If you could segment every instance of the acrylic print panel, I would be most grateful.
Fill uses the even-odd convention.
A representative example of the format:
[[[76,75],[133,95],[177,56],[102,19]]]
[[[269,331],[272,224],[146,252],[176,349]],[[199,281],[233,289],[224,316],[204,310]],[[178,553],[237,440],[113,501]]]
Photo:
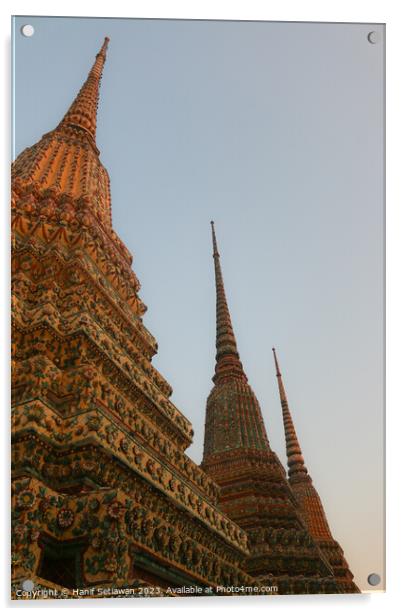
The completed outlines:
[[[13,598],[80,597],[357,593],[384,589],[383,378],[384,25],[351,24],[17,17],[13,21],[14,113],[13,166],[13,376],[12,533]]]

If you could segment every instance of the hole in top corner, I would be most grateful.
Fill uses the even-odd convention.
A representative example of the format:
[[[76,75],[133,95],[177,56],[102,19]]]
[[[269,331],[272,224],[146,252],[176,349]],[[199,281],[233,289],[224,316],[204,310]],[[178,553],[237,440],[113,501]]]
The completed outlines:
[[[35,31],[34,27],[30,24],[26,24],[21,27],[21,32],[23,36],[27,37],[31,37],[33,36]]]

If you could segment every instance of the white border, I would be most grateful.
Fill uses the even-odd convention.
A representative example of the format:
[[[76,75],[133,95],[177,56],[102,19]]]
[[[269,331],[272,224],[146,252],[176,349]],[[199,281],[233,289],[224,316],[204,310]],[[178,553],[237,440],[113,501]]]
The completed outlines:
[[[124,608],[157,612],[174,609],[198,612],[216,608],[238,612],[245,609],[252,609],[260,613],[268,609],[300,614],[309,614],[316,611],[328,613],[362,613],[377,614],[379,610],[385,613],[396,613],[395,606],[402,602],[398,592],[398,576],[402,570],[401,523],[402,519],[400,466],[399,459],[402,408],[400,366],[402,305],[400,287],[402,215],[401,146],[402,83],[400,78],[401,38],[401,3],[396,0],[338,0],[331,2],[320,0],[137,0],[119,0],[103,4],[82,0],[35,1],[37,2],[4,0],[0,9],[0,27],[4,53],[1,65],[3,92],[10,93],[10,15],[43,15],[172,18],[301,21],[362,22],[386,23],[387,35],[387,257],[387,483],[387,592],[361,596],[307,596],[259,598],[223,598],[219,599],[195,598],[145,601],[141,602],[111,600],[76,602],[72,605],[69,601],[51,602],[9,602],[9,525],[8,492],[2,500],[3,505],[1,515],[3,535],[1,567],[1,599],[6,608],[20,610],[34,607],[73,609],[75,613],[83,610]],[[9,136],[1,150],[4,195],[0,231],[0,247],[3,265],[0,269],[0,283],[2,291],[1,313],[3,351],[0,355],[1,390],[3,399],[2,452],[9,452],[8,393],[9,311],[8,233],[9,224],[8,205],[9,193],[8,180],[10,156],[10,97],[6,95],[1,98],[3,127],[2,134]],[[5,485],[9,485],[9,461],[3,453],[2,460]]]

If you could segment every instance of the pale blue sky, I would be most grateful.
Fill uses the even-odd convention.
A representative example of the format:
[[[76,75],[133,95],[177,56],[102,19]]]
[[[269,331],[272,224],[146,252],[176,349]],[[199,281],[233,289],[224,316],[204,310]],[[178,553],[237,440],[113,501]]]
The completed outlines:
[[[215,220],[227,295],[243,365],[261,405],[271,445],[285,463],[283,430],[271,348],[276,345],[293,415],[307,465],[323,501],[334,536],[341,543],[360,587],[367,588],[366,576],[373,571],[383,574],[383,81],[384,27],[364,24],[323,24],[48,18],[15,19],[15,155],[56,126],[82,84],[105,35],[111,38],[101,89],[97,140],[102,161],[110,173],[114,227],[134,255],[133,267],[142,284],[141,297],[149,307],[143,322],[159,341],[159,352],[153,363],[174,387],[172,399],[193,424],[196,436],[188,455],[201,462],[205,401],[212,384],[215,348],[215,297],[209,220]],[[31,22],[37,31],[31,39],[20,36],[19,27]],[[374,46],[366,40],[371,29],[380,32],[380,42]]]

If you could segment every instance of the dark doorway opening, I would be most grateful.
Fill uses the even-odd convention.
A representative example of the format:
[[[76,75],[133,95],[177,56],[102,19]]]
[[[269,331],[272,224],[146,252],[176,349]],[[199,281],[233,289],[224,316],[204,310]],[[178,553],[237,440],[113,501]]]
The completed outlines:
[[[83,552],[86,547],[86,542],[82,541],[75,542],[63,541],[58,541],[43,535],[40,542],[42,549],[42,557],[38,572],[40,577],[60,586],[67,589],[81,588],[84,584],[82,577],[82,556]]]

